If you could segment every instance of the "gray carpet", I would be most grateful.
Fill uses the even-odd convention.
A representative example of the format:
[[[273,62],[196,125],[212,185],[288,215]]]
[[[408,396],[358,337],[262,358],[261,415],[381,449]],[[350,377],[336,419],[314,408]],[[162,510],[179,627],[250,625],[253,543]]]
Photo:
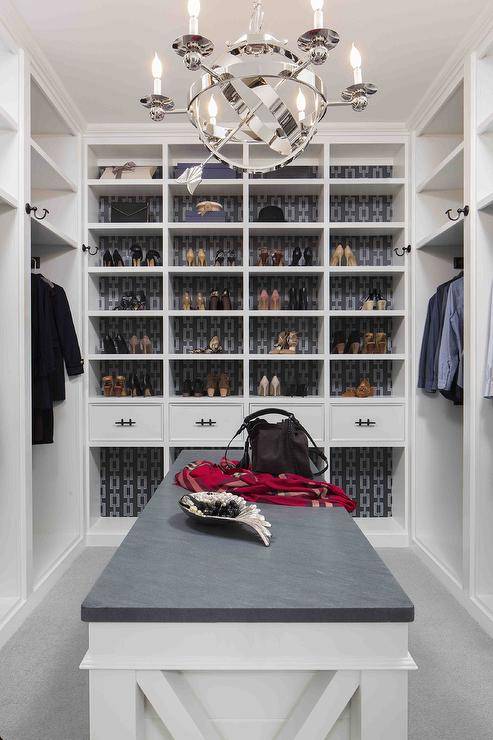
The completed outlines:
[[[88,548],[77,560],[44,601],[0,652],[0,739],[5,740],[88,740],[88,694],[87,673],[77,669],[87,645],[87,627],[79,621],[80,603],[113,552],[110,548]],[[410,740],[491,740],[493,736],[493,642],[430,574],[413,553],[407,550],[385,550],[380,553],[416,605],[416,620],[411,629],[411,651],[421,670],[410,675]]]

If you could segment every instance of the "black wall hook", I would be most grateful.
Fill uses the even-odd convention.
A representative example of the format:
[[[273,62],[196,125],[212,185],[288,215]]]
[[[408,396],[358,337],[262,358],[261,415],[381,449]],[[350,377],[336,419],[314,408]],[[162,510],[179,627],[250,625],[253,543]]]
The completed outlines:
[[[95,251],[93,252],[91,251],[91,247],[87,246],[84,244],[82,244],[82,250],[83,252],[87,252],[92,256],[96,255],[99,250],[99,247],[97,246],[94,247]]]
[[[27,215],[30,215],[32,212],[37,220],[42,220],[49,214],[49,210],[45,208],[43,208],[43,213],[42,217],[37,215],[38,207],[36,206],[32,206],[28,203],[26,203],[25,208]]]
[[[468,216],[470,209],[468,205],[466,205],[462,208],[458,208],[457,211],[457,217],[454,218],[450,215],[453,209],[449,209],[445,212],[448,217],[450,221],[458,221],[462,213],[466,218]]]
[[[411,251],[411,245],[407,245],[407,247],[402,247],[402,251],[399,251],[399,247],[395,247],[393,250],[397,256],[401,257],[405,255],[405,253],[410,253]]]

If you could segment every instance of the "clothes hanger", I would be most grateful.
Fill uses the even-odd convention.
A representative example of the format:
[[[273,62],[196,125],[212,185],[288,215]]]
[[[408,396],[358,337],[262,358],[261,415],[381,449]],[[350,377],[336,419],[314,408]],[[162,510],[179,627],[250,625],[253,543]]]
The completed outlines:
[[[31,271],[38,270],[40,269],[40,260],[39,256],[34,256],[36,257],[31,257]],[[52,288],[54,288],[54,284],[50,280],[40,273],[34,273],[38,275],[39,275],[40,278]]]

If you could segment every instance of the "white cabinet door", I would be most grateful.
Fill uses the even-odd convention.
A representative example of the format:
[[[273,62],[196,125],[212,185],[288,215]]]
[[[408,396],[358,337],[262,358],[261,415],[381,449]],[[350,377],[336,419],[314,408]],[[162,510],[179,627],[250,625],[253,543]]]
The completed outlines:
[[[266,408],[280,408],[294,414],[294,415],[306,429],[316,442],[323,443],[325,438],[325,420],[324,415],[325,413],[323,405],[308,404],[297,404],[275,403],[270,402],[264,403],[250,403],[250,413]],[[284,417],[271,415],[273,416],[264,417],[269,421],[277,421]]]

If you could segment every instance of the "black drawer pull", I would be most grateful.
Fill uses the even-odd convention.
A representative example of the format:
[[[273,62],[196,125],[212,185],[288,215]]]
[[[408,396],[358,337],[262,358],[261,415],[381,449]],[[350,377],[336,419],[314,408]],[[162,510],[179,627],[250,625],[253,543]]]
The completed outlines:
[[[136,423],[136,422],[130,418],[128,421],[127,421],[122,418],[121,420],[115,422],[115,426],[116,425],[123,427],[126,426],[131,427],[137,424]]]
[[[200,421],[196,421],[195,424],[196,425],[203,427],[206,426],[212,426],[216,424],[217,422],[210,419],[210,417],[207,421],[202,418]]]
[[[355,426],[356,425],[360,427],[364,426],[368,427],[377,425],[376,424],[376,422],[369,419],[367,419],[364,421],[360,418],[359,420],[355,422]]]

